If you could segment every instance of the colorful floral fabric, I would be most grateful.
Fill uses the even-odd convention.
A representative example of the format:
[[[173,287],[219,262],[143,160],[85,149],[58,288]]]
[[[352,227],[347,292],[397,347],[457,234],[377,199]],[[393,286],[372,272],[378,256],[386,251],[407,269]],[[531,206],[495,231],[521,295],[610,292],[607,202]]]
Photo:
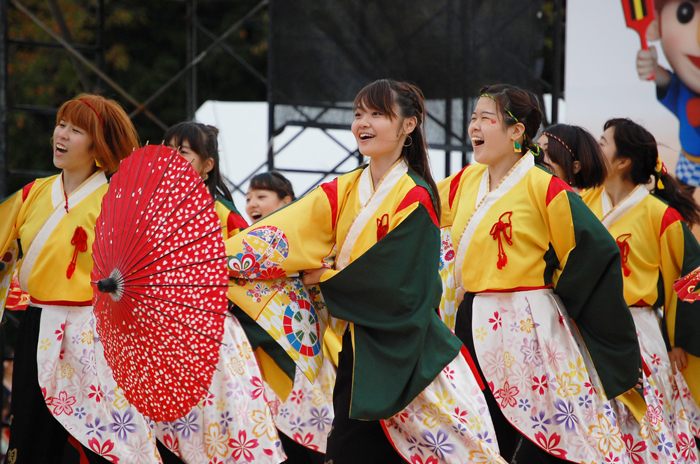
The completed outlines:
[[[159,440],[175,454],[188,464],[231,463],[250,462],[276,464],[286,459],[279,440],[272,413],[267,401],[261,374],[254,354],[243,329],[235,317],[228,316],[225,321],[223,338],[218,365],[209,388],[210,392],[197,406],[181,418],[172,422],[158,422],[155,432]]]
[[[382,421],[382,425],[389,439],[397,450],[409,463],[451,463],[506,464],[505,460],[500,456],[494,428],[485,401],[478,384],[464,356],[460,353],[451,363],[447,365],[438,377],[402,411],[390,419]]]
[[[456,290],[454,267],[455,263],[455,253],[452,240],[451,227],[443,227],[441,230],[441,249],[439,273],[443,287],[443,291],[440,304],[440,314],[441,318],[450,329],[454,330],[455,326],[457,309],[458,309]]]
[[[42,310],[37,358],[39,383],[47,405],[53,416],[84,446],[114,463],[142,464],[161,463],[153,432],[154,423],[140,414],[127,400],[122,389],[118,386],[106,361],[102,345],[95,328],[95,317],[90,307],[67,307],[45,306]]]
[[[336,368],[329,359],[325,357],[320,373],[315,382],[311,383],[299,368],[296,369],[293,389],[284,403],[265,382],[266,391],[275,424],[280,431],[301,445],[325,455],[327,436],[334,418],[333,401],[333,391],[336,375]]]
[[[646,412],[640,424],[635,420],[624,405],[618,401],[617,408],[624,420],[619,423],[629,449],[635,450],[634,456],[648,463],[695,463],[699,460],[692,429],[691,418],[697,425],[698,417],[698,408],[689,393],[682,375],[674,376],[664,341],[659,328],[659,322],[651,307],[631,307],[631,311],[637,328],[643,358],[651,373],[648,377],[644,376],[644,398],[647,405]],[[686,397],[680,394],[681,389],[687,390]]]
[[[480,293],[474,298],[473,324],[475,348],[486,380],[507,419],[524,435],[550,454],[575,462],[626,462],[627,454],[616,416],[589,372],[593,365],[585,360],[577,344],[578,337],[573,336],[568,316],[550,289],[503,293]]]

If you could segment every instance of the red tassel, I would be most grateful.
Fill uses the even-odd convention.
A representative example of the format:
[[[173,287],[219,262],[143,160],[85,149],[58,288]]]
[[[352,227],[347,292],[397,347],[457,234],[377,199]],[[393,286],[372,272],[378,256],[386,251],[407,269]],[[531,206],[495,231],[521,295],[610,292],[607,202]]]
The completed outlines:
[[[387,235],[389,228],[389,219],[388,214],[384,214],[381,219],[377,218],[377,242],[383,238]]]
[[[78,226],[75,231],[72,239],[71,240],[71,244],[75,246],[73,257],[68,267],[66,274],[67,279],[71,279],[72,275],[73,275],[76,268],[78,253],[87,251],[87,235],[85,231],[82,227]]]
[[[504,238],[508,245],[513,245],[512,238],[512,225],[511,220],[512,212],[505,212],[500,217],[498,222],[493,225],[490,234],[493,238],[493,239],[498,241],[498,257],[497,266],[500,271],[507,263],[507,256],[502,241]]]
[[[631,274],[631,270],[626,266],[630,250],[630,246],[627,240],[631,238],[631,234],[623,234],[616,238],[616,242],[620,250],[622,265],[623,272],[625,277],[627,277]]]

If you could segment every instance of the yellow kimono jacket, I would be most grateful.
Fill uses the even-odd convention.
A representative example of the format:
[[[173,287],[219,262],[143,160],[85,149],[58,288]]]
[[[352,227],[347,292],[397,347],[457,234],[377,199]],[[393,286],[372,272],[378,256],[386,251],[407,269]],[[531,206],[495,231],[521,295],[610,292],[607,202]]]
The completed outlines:
[[[595,365],[606,393],[611,399],[636,385],[641,360],[634,324],[628,308],[623,299],[619,251],[600,223],[570,187],[547,171],[535,165],[531,154],[524,154],[521,162],[503,184],[487,195],[486,165],[474,164],[438,184],[442,206],[441,227],[451,227],[455,258],[456,287],[462,286],[469,293],[531,290],[552,287],[578,328]],[[459,250],[462,236],[467,233],[472,237],[466,250]],[[477,209],[477,199],[483,199],[483,206]]]
[[[376,420],[389,418],[404,408],[457,356],[462,344],[440,320],[435,310],[440,303],[441,289],[438,273],[440,241],[434,205],[428,186],[399,161],[377,186],[373,186],[369,169],[358,169],[321,186],[305,197],[265,218],[226,242],[232,276],[241,278],[242,285],[230,287],[229,297],[255,320],[273,299],[274,291],[259,287],[267,279],[293,275],[302,271],[324,267],[324,259],[337,247],[336,266],[323,274],[320,285],[329,313],[340,320],[350,322],[354,351],[353,387],[350,418]],[[294,340],[295,326],[293,321],[282,329],[282,335]],[[321,342],[312,333],[312,344],[300,349],[319,350]],[[258,291],[250,293],[257,285]]]
[[[605,224],[621,250],[625,301],[631,306],[649,306],[663,308],[664,316],[662,330],[669,352],[671,347],[678,346],[688,352],[688,367],[682,372],[696,403],[700,405],[700,303],[691,303],[680,300],[673,288],[674,282],[700,265],[700,246],[679,213],[659,198],[647,192],[644,186],[639,186],[628,198],[613,209],[603,187],[582,192],[582,198],[600,220]]]
[[[90,275],[93,265],[91,253],[94,236],[94,226],[101,209],[101,201],[108,187],[105,175],[101,171],[94,174],[68,198],[69,214],[59,207],[66,202],[60,182],[56,182],[59,175],[36,180],[4,201],[0,206],[0,214],[4,219],[0,225],[0,250],[4,254],[14,243],[18,243],[24,255],[19,273],[20,286],[33,300],[46,303],[57,302],[61,304],[92,305],[93,288],[90,284]],[[84,233],[84,237],[76,238],[76,231],[80,227]],[[72,273],[68,272],[75,255],[75,265]],[[4,273],[12,266],[8,262]]]

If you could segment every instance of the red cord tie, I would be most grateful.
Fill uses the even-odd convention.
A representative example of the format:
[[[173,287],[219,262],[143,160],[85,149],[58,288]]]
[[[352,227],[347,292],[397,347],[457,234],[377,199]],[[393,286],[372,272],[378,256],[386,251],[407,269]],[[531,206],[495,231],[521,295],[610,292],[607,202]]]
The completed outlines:
[[[508,245],[513,245],[512,238],[512,227],[511,220],[512,212],[505,212],[500,217],[497,223],[492,226],[490,233],[494,240],[498,240],[498,259],[497,266],[500,271],[507,263],[507,258],[502,241],[504,238]]]
[[[623,234],[616,238],[616,242],[619,248],[621,257],[623,273],[626,278],[631,274],[631,270],[626,266],[630,250],[630,246],[627,240],[631,238],[631,234]]]
[[[388,214],[384,214],[381,218],[377,218],[377,242],[383,238],[387,235],[389,228],[389,219]]]
[[[73,237],[70,244],[75,246],[75,248],[72,260],[67,270],[66,275],[67,279],[71,279],[72,275],[73,275],[76,268],[78,253],[87,251],[87,235],[85,231],[82,227],[78,226],[75,231]]]

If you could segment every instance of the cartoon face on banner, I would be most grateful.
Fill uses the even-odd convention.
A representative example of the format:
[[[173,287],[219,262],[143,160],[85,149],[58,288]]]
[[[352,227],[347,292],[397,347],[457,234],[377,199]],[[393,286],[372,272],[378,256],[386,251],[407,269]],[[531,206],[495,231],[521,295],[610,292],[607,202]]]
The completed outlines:
[[[637,55],[636,64],[639,78],[655,82],[659,102],[675,115],[679,122],[679,136],[681,147],[675,174],[678,179],[694,187],[700,187],[700,3],[696,0],[621,0],[628,27],[638,30],[642,38],[642,48]],[[659,66],[657,52],[654,46],[647,48],[646,42],[660,40],[662,49],[672,69],[669,70]]]
[[[686,0],[655,0],[655,7],[657,11],[657,17],[648,30],[647,35],[648,40],[660,40],[664,54],[678,77],[687,87],[696,93],[700,94],[700,3]]]

